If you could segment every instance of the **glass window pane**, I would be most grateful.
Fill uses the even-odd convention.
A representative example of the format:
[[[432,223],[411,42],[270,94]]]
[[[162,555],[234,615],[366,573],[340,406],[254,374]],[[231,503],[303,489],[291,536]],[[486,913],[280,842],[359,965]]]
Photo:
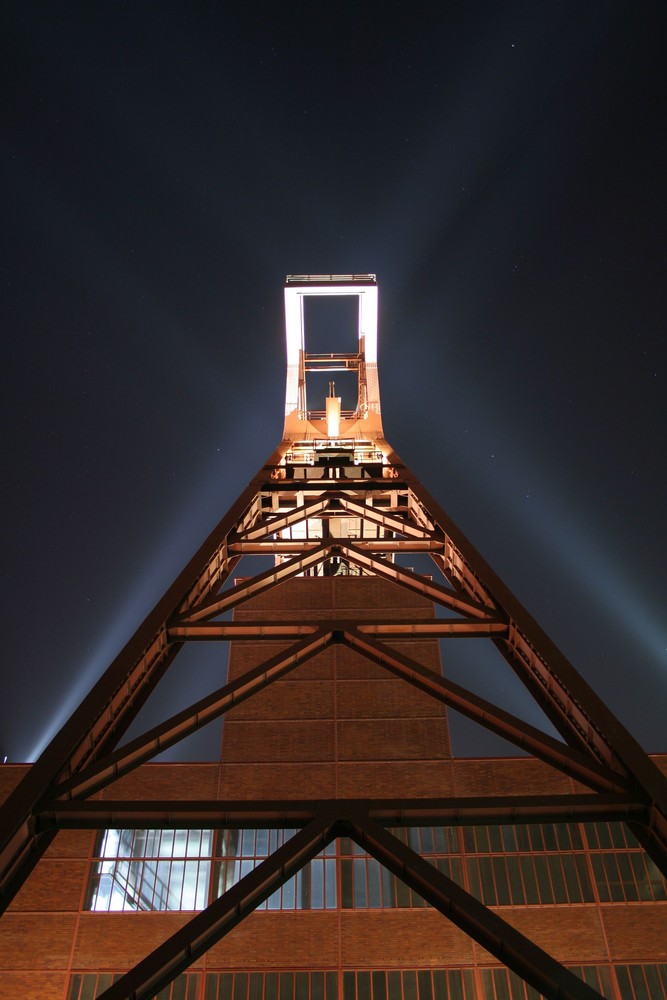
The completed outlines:
[[[279,1000],[293,1000],[294,994],[294,973],[290,972],[280,973],[279,984]]]
[[[396,903],[398,907],[410,907],[411,903],[411,898],[410,891],[405,883],[400,879],[395,877]]]
[[[311,975],[310,992],[311,1000],[325,1000],[324,995],[324,974],[320,972],[313,972]],[[297,994],[297,1000],[302,1000],[302,998]],[[299,988],[297,983],[297,992]]]
[[[433,992],[434,1000],[464,1000],[460,993],[457,993],[454,984],[456,973],[452,972],[447,973],[443,970],[433,970],[432,974],[433,982]]]
[[[309,1000],[310,994],[309,974],[305,972],[295,974],[295,1000]],[[318,973],[313,973],[314,978],[317,974]]]
[[[372,986],[373,1000],[387,1000],[387,990],[386,975],[384,971],[374,971],[372,974]]]
[[[609,891],[601,858],[601,854],[593,853],[590,857],[595,882],[598,892],[599,898],[601,902],[609,902],[610,898]]]
[[[354,904],[355,908],[365,908],[368,904],[366,886],[366,867],[367,863],[364,858],[355,858],[353,863],[354,865]]]
[[[421,854],[432,854],[435,850],[434,829],[430,827],[423,827],[421,830]]]
[[[534,858],[534,865],[538,890],[540,903],[549,903],[554,902],[547,863],[546,856],[537,854]]]
[[[391,971],[387,973],[387,980],[388,1000],[402,1000],[401,981],[400,971]]]
[[[337,973],[333,972],[328,972],[326,975],[326,1000],[338,1000],[338,980]]]
[[[219,978],[218,995],[220,1000],[231,1000],[233,987],[233,976],[229,973],[221,973]]]
[[[186,1000],[186,994],[187,976],[184,974],[179,976],[171,983],[171,991],[167,993],[167,997],[170,997],[170,1000]]]
[[[513,826],[507,825],[501,826],[503,846],[504,850],[508,852],[518,850],[517,830]]]
[[[433,1000],[432,986],[431,981],[431,975],[429,970],[420,970],[417,975],[418,981],[419,1000]]]
[[[352,908],[353,904],[352,873],[352,861],[348,859],[342,859],[340,863],[341,873],[342,908]]]
[[[495,880],[498,905],[508,905],[511,901],[509,886],[508,872],[507,870],[508,864],[511,859],[503,857],[493,857],[492,862],[493,873]]]
[[[233,1000],[247,1000],[248,986],[248,973],[237,973],[234,975]]]
[[[278,996],[278,974],[273,972],[265,974],[265,1000],[277,1000]]]
[[[492,859],[485,857],[480,857],[478,861],[482,891],[482,902],[488,905],[494,905],[498,902],[493,877]]]
[[[335,859],[327,859],[324,863],[325,867],[325,875],[326,885],[325,889],[326,907],[328,909],[337,907],[336,863]]]
[[[357,1000],[371,1000],[370,987],[370,973],[367,971],[359,971],[357,974]]]
[[[417,994],[416,973],[413,971],[405,971],[402,975],[404,1000],[417,1000]]]
[[[368,861],[368,905],[372,908],[380,908],[382,905],[381,882],[381,867],[378,861],[371,857]]]
[[[520,867],[519,858],[510,854],[505,860],[505,868],[509,890],[509,899],[512,904],[523,904],[525,900]]]
[[[251,973],[249,981],[249,1000],[262,1000],[263,984],[263,975],[260,973]]]
[[[485,902],[482,898],[481,882],[479,866],[479,859],[466,859],[466,867],[471,894],[480,901]]]

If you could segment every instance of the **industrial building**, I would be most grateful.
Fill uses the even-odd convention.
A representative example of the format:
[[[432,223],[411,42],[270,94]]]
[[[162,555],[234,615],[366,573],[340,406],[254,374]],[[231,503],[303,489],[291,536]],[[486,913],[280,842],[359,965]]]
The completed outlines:
[[[648,758],[384,440],[377,363],[377,285],[373,275],[294,275],[286,281],[287,379],[283,441],[36,764],[1,767],[3,805],[0,850],[0,997],[118,1000],[122,997],[218,1000],[495,1000],[541,996],[579,1000],[667,1000],[667,756]],[[192,705],[184,691],[182,711],[128,743],[122,737],[185,643],[229,645],[228,671],[216,691]],[[461,640],[494,646],[501,666],[518,676],[559,735],[555,738],[447,678],[447,642]],[[307,333],[310,299],[353,299],[359,326],[347,351],[310,351]],[[516,757],[454,758],[447,713],[458,712],[514,744]],[[155,763],[154,757],[224,715],[220,760],[201,763]]]

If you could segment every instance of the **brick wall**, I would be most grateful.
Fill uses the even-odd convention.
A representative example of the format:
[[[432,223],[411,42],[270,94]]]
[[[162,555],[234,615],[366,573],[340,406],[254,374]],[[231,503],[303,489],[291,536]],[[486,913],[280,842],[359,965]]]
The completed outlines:
[[[225,722],[220,763],[145,765],[104,791],[104,800],[140,798],[228,799],[474,795],[506,795],[577,790],[574,781],[532,759],[451,760],[446,714],[438,703],[343,646],[333,646],[230,712]],[[89,914],[80,911],[94,835],[88,831],[61,832],[0,923],[0,999],[19,996],[62,999],[70,970],[120,970],[142,957],[187,920],[187,913]],[[198,964],[202,968],[251,969],[304,968],[331,969],[466,966],[496,962],[441,915],[430,909],[381,911],[257,912],[237,927]],[[501,914],[564,962],[581,963],[667,960],[666,906],[661,904],[500,907]],[[290,581],[236,611],[236,620],[359,618],[429,618],[433,611],[428,601],[376,578],[304,578]],[[285,645],[243,642],[235,644],[230,657],[230,677],[238,676]],[[411,644],[408,654],[433,671],[440,671],[437,642]],[[0,767],[0,796],[7,795],[26,768]]]

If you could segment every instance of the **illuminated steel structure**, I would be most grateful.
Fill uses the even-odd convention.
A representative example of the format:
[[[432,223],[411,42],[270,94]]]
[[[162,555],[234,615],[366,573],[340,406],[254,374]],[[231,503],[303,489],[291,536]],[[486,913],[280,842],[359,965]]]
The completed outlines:
[[[103,994],[109,999],[152,996],[202,955],[336,838],[348,837],[495,957],[547,997],[587,999],[601,995],[410,847],[387,828],[601,821],[624,821],[658,868],[667,874],[667,790],[664,776],[534,621],[390,447],[382,433],[377,363],[377,287],[374,275],[292,275],[286,281],[287,380],[284,434],[277,448],[2,808],[0,890],[4,911],[61,828],[225,829],[298,828],[298,832],[195,916]],[[346,649],[441,704],[459,712],[573,779],[576,793],[369,798],[166,801],[100,801],[93,796],[171,746],[334,647]],[[205,640],[281,644],[280,649],[177,715],[121,747],[121,739],[185,642]],[[436,605],[439,617],[334,614],[324,621],[298,615],[228,615],[288,582],[310,577],[375,578]],[[494,644],[563,738],[557,740],[424,666],[409,645],[451,638],[483,639]],[[309,298],[352,295],[358,302],[358,346],[350,353],[309,353],[304,330]],[[309,409],[308,376],[318,372],[356,381],[356,406],[345,410],[332,382],[324,409]],[[400,564],[397,555],[418,552],[431,556],[435,577],[422,576]],[[233,574],[243,556],[270,556],[274,566],[236,580]]]

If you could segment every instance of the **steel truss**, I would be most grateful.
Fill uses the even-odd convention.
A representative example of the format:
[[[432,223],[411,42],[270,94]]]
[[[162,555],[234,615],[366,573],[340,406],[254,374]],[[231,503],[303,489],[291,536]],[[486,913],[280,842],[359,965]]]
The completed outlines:
[[[349,836],[441,912],[547,997],[588,998],[598,994],[386,831],[387,826],[601,820],[625,820],[663,873],[667,873],[665,778],[394,453],[382,479],[363,478],[364,471],[345,467],[332,479],[329,465],[286,479],[279,449],[261,470],[3,806],[0,882],[2,909],[6,907],[59,829],[122,827],[301,827],[299,833],[113,986],[104,997],[149,997],[177,975],[338,835]],[[360,802],[94,802],[88,798],[334,644],[342,644],[570,776],[591,790],[581,794]],[[381,617],[317,621],[229,621],[220,616],[296,575],[340,573],[373,574],[430,599],[450,617],[398,621]],[[185,642],[234,640],[279,641],[285,647],[251,670],[120,748],[117,744]],[[561,735],[559,741],[425,667],[404,652],[406,640],[465,638],[493,641]],[[395,552],[426,552],[438,569],[441,582],[417,574],[394,563]],[[275,566],[233,584],[231,577],[242,555],[275,555]],[[400,652],[387,643],[403,639]],[[321,537],[310,537],[312,524]]]
[[[344,457],[297,469],[286,468],[282,446],[269,459],[6,802],[0,814],[0,906],[5,909],[59,829],[122,827],[301,827],[300,832],[108,990],[106,998],[150,997],[218,940],[336,836],[349,836],[500,960],[547,996],[584,1000],[598,994],[386,831],[391,826],[602,820],[624,820],[663,873],[667,874],[667,784],[658,769],[394,453],[377,476],[377,467],[357,467]],[[95,802],[89,797],[335,644],[341,644],[567,774],[590,790],[580,794],[421,800],[286,802]],[[360,619],[231,621],[224,616],[250,599],[299,575],[332,575],[340,573],[377,576],[431,600],[446,615],[432,620]],[[283,647],[257,666],[122,747],[118,743],[185,643],[235,639],[277,642]],[[493,642],[561,736],[558,740],[423,666],[405,652],[407,640],[464,638]],[[438,579],[426,578],[395,563],[399,552],[427,553],[438,571]],[[274,556],[275,566],[234,582],[233,574],[242,556]],[[389,644],[402,639],[400,651]]]

